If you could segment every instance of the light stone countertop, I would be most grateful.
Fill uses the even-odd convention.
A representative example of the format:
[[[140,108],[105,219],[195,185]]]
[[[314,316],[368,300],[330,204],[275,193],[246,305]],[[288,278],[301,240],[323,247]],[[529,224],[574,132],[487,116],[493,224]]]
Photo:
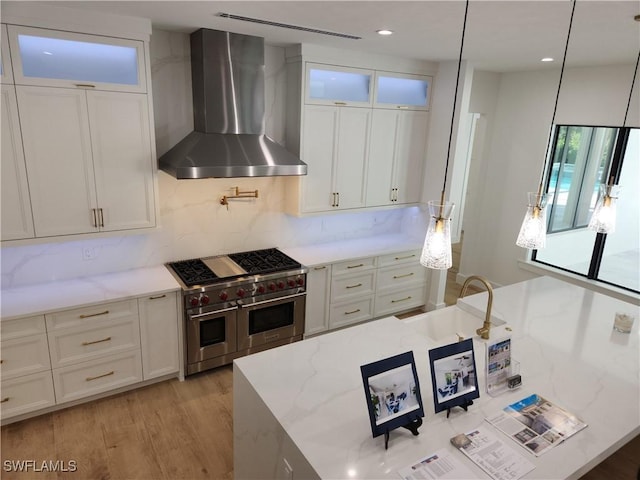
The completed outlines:
[[[404,251],[422,249],[422,243],[401,234],[389,234],[363,238],[297,247],[287,247],[279,248],[282,252],[306,266],[314,266],[354,259],[375,256]]]
[[[455,335],[442,335],[437,342],[428,337],[434,325],[471,325],[475,329],[483,323],[486,292],[461,299],[467,310],[478,309],[477,316],[454,306],[402,320],[390,317],[319,336],[234,361],[234,471],[239,479],[250,475],[253,467],[265,478],[278,478],[283,472],[283,457],[293,466],[293,479],[299,475],[314,478],[398,478],[398,470],[442,448],[450,450],[480,478],[489,478],[449,444],[449,437],[483,425],[492,428],[484,419],[510,404],[535,392],[572,412],[588,424],[587,428],[539,457],[535,457],[502,434],[503,440],[536,466],[524,479],[576,479],[640,433],[640,372],[638,307],[549,277],[542,277],[494,290],[494,309],[508,324],[492,329],[492,340],[507,334],[512,336],[513,358],[519,362],[524,386],[492,398],[485,391],[485,343],[475,335],[474,346],[481,395],[466,412],[457,408],[446,419],[446,411],[434,415],[428,349],[455,341]],[[372,438],[360,370],[361,365],[413,350],[425,412],[424,422],[417,437],[402,429],[392,431],[388,451],[384,450],[384,436]],[[637,316],[632,333],[627,335],[611,330],[615,311],[627,311]]]
[[[36,315],[112,301],[125,300],[131,298],[180,290],[180,286],[164,265],[154,267],[144,268],[42,284],[0,290],[1,312],[0,318],[4,321],[21,317]]]

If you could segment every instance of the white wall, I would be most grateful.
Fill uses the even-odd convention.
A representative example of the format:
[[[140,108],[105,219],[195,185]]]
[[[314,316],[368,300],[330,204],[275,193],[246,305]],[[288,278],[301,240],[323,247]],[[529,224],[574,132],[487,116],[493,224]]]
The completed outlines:
[[[161,264],[168,261],[262,248],[305,245],[402,231],[423,233],[423,212],[416,208],[298,218],[284,214],[284,193],[285,179],[281,177],[232,179],[177,180],[163,172],[158,172],[161,228],[151,233],[84,240],[69,240],[19,247],[5,247],[1,248],[2,288],[45,282]],[[157,153],[162,154],[193,129],[188,35],[153,30],[150,47]],[[277,141],[284,144],[285,104],[286,82],[284,48],[265,46],[266,84],[266,133]],[[218,200],[234,186],[249,190],[259,189],[260,197],[256,200],[231,202],[228,211]],[[83,260],[83,248],[91,248],[97,256],[92,260]]]

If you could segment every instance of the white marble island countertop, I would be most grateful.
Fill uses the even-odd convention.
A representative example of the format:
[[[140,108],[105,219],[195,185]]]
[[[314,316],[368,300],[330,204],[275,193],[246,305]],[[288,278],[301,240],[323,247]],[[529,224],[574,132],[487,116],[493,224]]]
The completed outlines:
[[[97,304],[115,300],[123,300],[148,295],[180,290],[180,286],[165,266],[161,265],[154,267],[142,268],[106,274],[84,277],[56,282],[0,290],[1,300],[1,319],[6,320],[58,311],[66,309]]]
[[[572,412],[588,424],[587,428],[539,457],[535,457],[502,434],[502,438],[536,467],[523,478],[540,479],[578,478],[624,444],[640,433],[640,369],[638,319],[630,335],[611,331],[615,311],[629,311],[637,317],[638,307],[555,279],[541,278],[497,289],[494,296],[494,308],[508,324],[492,329],[492,339],[507,334],[506,327],[511,328],[513,358],[520,362],[523,386],[493,398],[485,392],[485,345],[477,336],[473,338],[481,394],[467,412],[457,408],[446,419],[446,412],[434,413],[428,355],[428,349],[455,341],[455,336],[440,335],[438,341],[428,337],[432,323],[482,325],[482,319],[457,307],[451,307],[402,320],[391,317],[323,335],[234,361],[234,471],[236,478],[286,478],[293,469],[293,478],[399,478],[398,470],[440,449],[448,449],[479,478],[489,477],[450,445],[449,438],[482,425],[492,428],[484,419],[510,404],[535,392]],[[372,438],[360,369],[361,365],[406,352],[413,350],[426,417],[417,437],[404,429],[392,430],[388,450],[384,450],[384,436]],[[464,298],[467,308],[484,305],[486,293]]]

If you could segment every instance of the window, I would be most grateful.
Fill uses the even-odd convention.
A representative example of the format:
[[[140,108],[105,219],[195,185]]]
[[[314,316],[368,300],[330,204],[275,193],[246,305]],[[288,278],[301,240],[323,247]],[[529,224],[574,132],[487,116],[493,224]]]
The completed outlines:
[[[639,229],[640,205],[638,186],[640,177],[640,129],[630,128],[575,126],[556,126],[546,183],[548,196],[548,235],[546,248],[533,252],[532,260],[635,292],[640,292],[640,233]],[[622,187],[617,206],[618,213],[615,232],[607,234],[598,234],[586,228],[597,201],[599,184],[606,183],[611,176]]]

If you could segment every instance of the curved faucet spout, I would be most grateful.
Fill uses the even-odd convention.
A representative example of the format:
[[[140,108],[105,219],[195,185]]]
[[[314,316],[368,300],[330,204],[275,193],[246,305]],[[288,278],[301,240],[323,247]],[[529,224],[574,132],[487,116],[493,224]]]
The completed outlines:
[[[472,275],[467,278],[464,283],[460,292],[459,298],[463,298],[470,283],[475,280],[478,281],[484,285],[488,293],[488,300],[485,319],[482,327],[476,330],[476,333],[481,336],[482,339],[489,339],[489,336],[491,324],[491,313],[493,298],[493,289],[489,281],[484,277],[477,275]]]

